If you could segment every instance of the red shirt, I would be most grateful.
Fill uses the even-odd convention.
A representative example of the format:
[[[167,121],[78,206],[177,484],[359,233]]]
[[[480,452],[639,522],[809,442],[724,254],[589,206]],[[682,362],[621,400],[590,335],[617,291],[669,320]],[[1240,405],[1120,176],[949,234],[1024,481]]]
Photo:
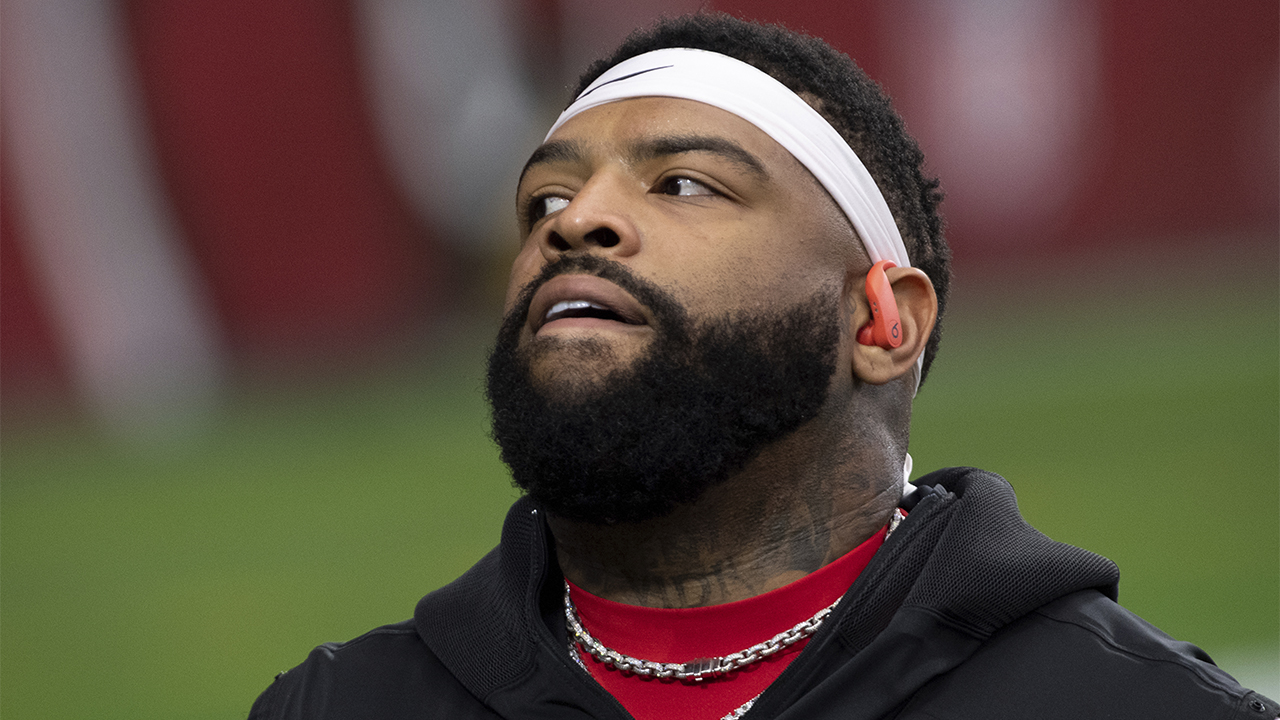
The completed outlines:
[[[682,609],[660,609],[626,605],[599,598],[570,583],[570,593],[584,627],[603,645],[627,656],[653,661],[685,663],[697,658],[729,655],[768,639],[808,619],[843,596],[884,541],[885,529],[881,529],[866,541],[832,563],[792,583],[756,597],[719,605]],[[761,693],[807,644],[807,638],[763,660],[731,674],[698,682],[659,680],[621,672],[596,660],[584,650],[579,650],[589,671],[637,720],[718,720]]]

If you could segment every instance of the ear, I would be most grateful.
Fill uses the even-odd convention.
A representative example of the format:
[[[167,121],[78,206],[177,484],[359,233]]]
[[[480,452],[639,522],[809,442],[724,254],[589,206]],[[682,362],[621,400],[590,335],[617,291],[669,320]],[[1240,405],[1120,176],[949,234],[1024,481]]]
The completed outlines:
[[[890,284],[901,324],[902,340],[896,348],[856,342],[858,331],[872,322],[872,313],[867,294],[865,277],[851,289],[854,307],[853,324],[848,337],[855,340],[852,344],[852,363],[854,376],[859,380],[870,384],[881,385],[914,372],[916,360],[923,353],[937,318],[937,298],[932,283],[924,272],[916,268],[891,267],[885,271]]]

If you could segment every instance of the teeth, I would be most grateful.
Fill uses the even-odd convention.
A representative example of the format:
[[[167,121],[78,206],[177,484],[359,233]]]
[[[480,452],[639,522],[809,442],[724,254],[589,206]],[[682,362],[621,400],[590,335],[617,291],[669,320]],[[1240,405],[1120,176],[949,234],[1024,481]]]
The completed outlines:
[[[567,311],[591,309],[607,311],[607,307],[583,300],[567,300],[558,302],[549,309],[545,317],[549,319]]]

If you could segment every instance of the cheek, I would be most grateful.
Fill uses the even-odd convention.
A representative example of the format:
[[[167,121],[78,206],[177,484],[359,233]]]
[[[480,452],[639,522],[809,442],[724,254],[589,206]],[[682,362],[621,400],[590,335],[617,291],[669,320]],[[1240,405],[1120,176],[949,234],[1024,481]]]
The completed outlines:
[[[526,242],[512,264],[504,304],[504,312],[509,311],[514,304],[521,290],[541,272],[544,262],[544,258],[535,244]]]
[[[810,298],[822,288],[842,289],[845,272],[843,265],[817,251],[822,242],[791,235],[781,228],[772,235],[767,228],[756,228],[751,232],[739,235],[729,242],[719,243],[702,253],[689,253],[674,264],[682,276],[677,280],[700,297],[727,308],[736,307],[750,309],[792,305]]]

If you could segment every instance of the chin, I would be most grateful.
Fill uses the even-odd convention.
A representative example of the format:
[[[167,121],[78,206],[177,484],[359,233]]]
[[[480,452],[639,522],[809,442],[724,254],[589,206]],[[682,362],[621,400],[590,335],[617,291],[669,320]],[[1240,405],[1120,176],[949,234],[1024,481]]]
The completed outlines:
[[[621,353],[615,346],[599,337],[539,337],[530,342],[523,351],[528,359],[529,378],[534,386],[552,400],[569,399],[562,396],[602,390],[609,380],[630,371],[642,353]]]

